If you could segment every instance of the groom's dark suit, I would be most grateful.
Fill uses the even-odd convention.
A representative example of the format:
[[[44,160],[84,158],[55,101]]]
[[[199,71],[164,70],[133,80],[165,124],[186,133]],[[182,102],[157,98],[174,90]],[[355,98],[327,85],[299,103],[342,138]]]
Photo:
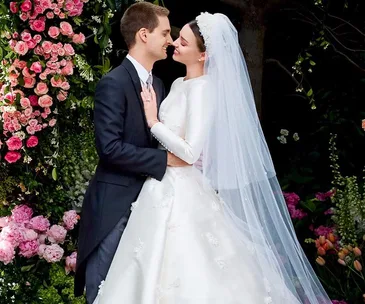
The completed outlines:
[[[87,268],[92,256],[93,263],[100,265],[99,258],[104,260],[103,253],[96,254],[102,245],[114,254],[124,227],[130,211],[131,203],[136,200],[146,178],[150,176],[158,180],[162,179],[165,173],[167,164],[167,155],[166,151],[156,149],[157,143],[152,137],[148,128],[144,112],[143,102],[140,96],[141,88],[140,79],[134,66],[128,59],[124,59],[121,65],[103,77],[98,84],[95,95],[95,106],[94,117],[96,144],[99,160],[96,172],[86,192],[81,214],[80,231],[78,242],[78,252],[75,282],[75,295],[82,295],[84,291]],[[158,106],[165,97],[165,90],[162,81],[154,76],[153,86],[157,96]],[[112,260],[106,262],[102,261],[106,266],[101,266],[100,272],[106,273]],[[107,244],[105,239],[112,238]]]

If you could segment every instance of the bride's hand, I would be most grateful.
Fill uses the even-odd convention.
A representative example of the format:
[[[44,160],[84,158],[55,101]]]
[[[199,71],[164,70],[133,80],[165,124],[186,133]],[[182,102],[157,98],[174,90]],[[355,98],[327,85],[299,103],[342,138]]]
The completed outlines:
[[[157,117],[157,105],[156,96],[155,92],[153,88],[148,89],[144,86],[143,85],[141,95],[144,105],[145,114],[148,125],[151,129],[155,123],[159,122],[158,118]]]

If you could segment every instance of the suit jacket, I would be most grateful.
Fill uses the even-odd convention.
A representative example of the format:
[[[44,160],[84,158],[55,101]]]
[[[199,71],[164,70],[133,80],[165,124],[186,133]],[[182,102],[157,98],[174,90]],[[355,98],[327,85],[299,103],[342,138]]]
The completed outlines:
[[[147,177],[150,176],[158,180],[162,179],[165,173],[167,164],[167,155],[166,151],[156,149],[158,144],[152,137],[146,121],[143,104],[140,94],[142,89],[139,77],[133,65],[128,59],[124,59],[121,65],[103,77],[99,82],[96,89],[95,98],[94,118],[96,146],[99,157],[99,162],[94,176],[86,192],[81,213],[80,227],[78,243],[78,253],[75,280],[75,296],[83,295],[85,283],[85,272],[87,258],[90,254],[115,226],[120,219],[129,211],[132,203],[136,200]],[[158,107],[165,96],[165,90],[162,81],[154,76],[153,86],[157,95]]]

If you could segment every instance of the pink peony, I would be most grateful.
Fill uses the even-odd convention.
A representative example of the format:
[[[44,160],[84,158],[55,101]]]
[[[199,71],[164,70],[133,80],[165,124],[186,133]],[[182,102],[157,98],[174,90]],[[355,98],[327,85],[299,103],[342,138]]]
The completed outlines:
[[[31,29],[37,32],[43,32],[45,29],[45,21],[40,19],[38,19],[34,21],[31,25]]]
[[[33,214],[33,210],[29,207],[25,205],[17,205],[12,211],[12,220],[17,223],[27,223],[31,219]]]
[[[77,256],[77,252],[73,252],[70,256],[66,257],[65,270],[67,275],[68,274],[72,271],[75,272],[76,270],[76,264]]]
[[[45,234],[40,234],[38,240],[40,244],[45,244],[46,238],[47,240],[47,235]]]
[[[30,258],[38,254],[39,244],[37,240],[30,240],[32,241],[28,241],[20,243],[19,248],[19,255],[28,258]]]
[[[23,144],[22,145],[22,140],[17,136],[12,136],[11,138],[6,141],[6,143],[8,147],[9,150],[12,151],[18,150],[22,148]]]
[[[59,28],[55,26],[51,26],[48,31],[48,35],[52,38],[55,39],[59,36],[60,32],[60,29]]]
[[[49,90],[47,84],[43,82],[39,82],[34,90],[34,92],[38,95],[43,95],[47,94]]]
[[[80,217],[79,216],[74,209],[69,211],[65,212],[63,217],[63,221],[67,230],[72,230],[77,223]]]
[[[32,8],[32,2],[30,0],[26,0],[21,4],[20,8],[22,12],[29,12]]]
[[[20,243],[24,241],[24,236],[23,232],[25,227],[19,226],[17,223],[11,222],[7,226],[3,228],[0,234],[0,240],[5,240],[11,243],[14,248],[18,246],[19,244]]]
[[[52,106],[53,102],[52,99],[53,98],[48,95],[45,95],[41,96],[38,100],[38,102],[39,106],[44,107],[48,107]]]
[[[35,62],[31,65],[30,70],[38,74],[42,72],[42,66],[40,62]]]
[[[38,140],[37,136],[33,136],[35,135],[31,136],[30,136],[26,142],[26,146],[29,148],[32,148],[37,146],[38,144]]]
[[[4,228],[5,227],[9,224],[10,220],[11,219],[7,216],[5,217],[0,217],[0,228]]]
[[[29,49],[27,43],[23,41],[18,41],[16,44],[14,49],[16,53],[20,54],[18,55],[23,55],[23,56],[27,53]]]
[[[10,151],[12,152],[7,152],[4,158],[5,158],[5,160],[9,163],[14,163],[18,161],[21,157],[21,154],[18,152]]]
[[[81,34],[75,34],[72,39],[73,39],[73,43],[77,44],[81,44],[85,43],[85,38],[84,34],[80,33]]]
[[[46,247],[42,248],[43,252],[42,253],[43,258],[48,262],[51,263],[59,262],[62,258],[64,253],[64,251],[60,246],[56,244],[51,244],[53,245],[42,245]]]
[[[18,12],[18,7],[16,2],[10,2],[10,11],[14,14]]]
[[[6,265],[11,262],[14,258],[15,257],[15,253],[14,246],[9,242],[5,240],[1,240],[0,243],[0,261],[2,262]]]
[[[47,232],[48,240],[52,243],[63,243],[65,239],[67,234],[67,230],[63,227],[59,225],[54,225],[50,227],[50,228]]]
[[[25,228],[23,229],[22,229],[24,241],[30,241],[38,239],[38,233],[33,230],[34,229]]]

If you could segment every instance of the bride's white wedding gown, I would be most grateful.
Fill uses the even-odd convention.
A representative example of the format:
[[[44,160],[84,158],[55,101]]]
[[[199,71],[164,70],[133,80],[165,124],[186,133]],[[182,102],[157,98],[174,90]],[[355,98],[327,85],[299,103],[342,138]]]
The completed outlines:
[[[137,201],[133,203],[131,216],[121,239],[106,279],[102,284],[97,298],[93,304],[252,304],[276,303],[281,304],[299,303],[285,286],[279,274],[273,273],[263,275],[255,252],[248,238],[243,242],[235,238],[235,232],[224,215],[222,202],[213,189],[207,186],[200,171],[193,166],[179,168],[168,167],[162,182],[149,178],[145,183]],[[156,124],[150,131],[160,141],[162,149],[167,149],[182,159],[190,163],[197,161],[201,153],[212,116],[212,109],[207,92],[207,79],[203,76],[185,81],[180,77],[173,83],[170,93],[161,106],[159,115],[161,122]]]

